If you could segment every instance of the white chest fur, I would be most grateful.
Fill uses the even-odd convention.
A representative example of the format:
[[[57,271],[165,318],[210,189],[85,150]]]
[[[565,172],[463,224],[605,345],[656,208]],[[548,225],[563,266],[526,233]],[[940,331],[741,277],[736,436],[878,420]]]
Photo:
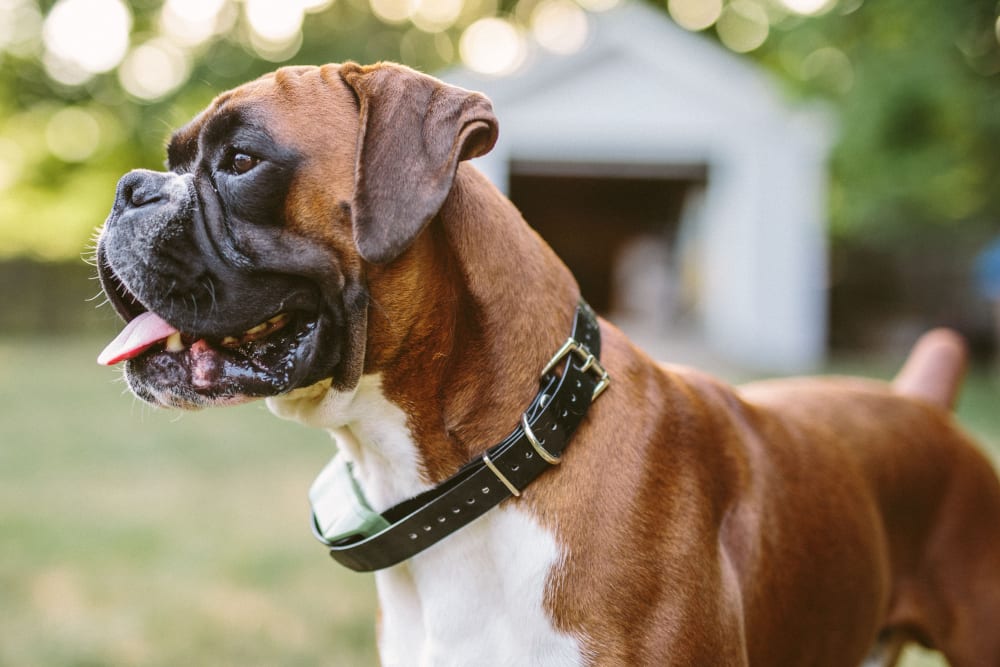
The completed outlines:
[[[555,630],[542,605],[546,581],[552,567],[558,564],[559,552],[553,537],[538,526],[528,514],[515,508],[496,509],[408,562],[376,574],[380,604],[384,610],[380,649],[385,665],[455,666],[482,665],[511,666],[584,664],[579,641]]]
[[[538,524],[529,513],[509,505],[498,508],[406,562],[375,574],[382,615],[379,637],[379,649],[384,665],[434,667],[485,665],[521,667],[533,665],[573,666],[586,664],[581,640],[556,630],[543,605],[547,579],[560,560],[560,550],[553,536]],[[371,505],[380,510],[430,487],[420,476],[419,456],[401,410],[384,398],[378,376],[365,376],[352,393],[338,393],[319,385],[267,402],[277,415],[328,429],[337,441],[342,455],[353,461],[356,477]]]

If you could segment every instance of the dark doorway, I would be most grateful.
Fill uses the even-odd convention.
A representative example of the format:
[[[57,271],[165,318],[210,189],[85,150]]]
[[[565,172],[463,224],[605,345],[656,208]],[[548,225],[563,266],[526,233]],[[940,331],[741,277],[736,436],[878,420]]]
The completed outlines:
[[[620,264],[625,256],[635,256],[637,248],[646,259],[648,282],[659,279],[657,275],[674,274],[680,270],[673,260],[678,252],[684,208],[692,193],[703,188],[706,178],[705,166],[597,165],[529,162],[514,162],[510,174],[510,197],[526,219],[553,248],[576,276],[584,297],[598,312],[607,313],[624,308]],[[650,257],[663,256],[659,273],[650,265]]]

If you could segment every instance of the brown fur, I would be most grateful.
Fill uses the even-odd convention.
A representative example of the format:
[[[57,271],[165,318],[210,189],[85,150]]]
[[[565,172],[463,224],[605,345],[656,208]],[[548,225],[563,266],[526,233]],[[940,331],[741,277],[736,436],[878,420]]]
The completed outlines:
[[[939,333],[920,346],[895,386],[863,380],[796,379],[731,388],[693,370],[658,366],[609,323],[602,321],[603,363],[612,376],[612,387],[598,400],[557,468],[546,473],[517,500],[555,534],[567,557],[547,583],[546,604],[559,629],[583,635],[597,665],[857,665],[884,631],[900,632],[943,650],[955,667],[1000,667],[1000,636],[991,630],[1000,616],[1000,486],[989,463],[970,443],[944,409],[957,393],[962,358],[951,335]],[[350,69],[351,86],[332,67],[283,70],[220,99],[217,105],[246,103],[271,120],[273,129],[285,142],[323,156],[303,170],[287,201],[289,223],[296,232],[320,240],[349,275],[361,277],[370,291],[364,372],[381,373],[387,396],[407,413],[428,481],[440,481],[509,432],[537,389],[538,372],[568,334],[578,289],[570,273],[506,200],[473,168],[461,164],[433,221],[388,262],[362,262],[352,241],[351,206],[357,206],[355,160],[361,135],[397,132],[391,118],[369,114],[362,131],[358,108],[380,104],[379,96],[357,81],[360,70]],[[408,94],[392,87],[442,85],[384,65],[378,89]]]

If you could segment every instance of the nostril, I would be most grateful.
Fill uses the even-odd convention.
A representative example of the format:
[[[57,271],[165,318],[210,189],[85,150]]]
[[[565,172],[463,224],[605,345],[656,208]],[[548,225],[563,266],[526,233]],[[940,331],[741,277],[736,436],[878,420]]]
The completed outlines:
[[[120,180],[117,199],[121,208],[138,208],[158,201],[163,198],[162,179],[155,178],[153,172],[136,171],[128,173]]]
[[[132,206],[137,208],[157,201],[161,199],[161,192],[159,188],[151,188],[148,183],[141,183],[136,187],[132,188],[128,195],[128,201]]]

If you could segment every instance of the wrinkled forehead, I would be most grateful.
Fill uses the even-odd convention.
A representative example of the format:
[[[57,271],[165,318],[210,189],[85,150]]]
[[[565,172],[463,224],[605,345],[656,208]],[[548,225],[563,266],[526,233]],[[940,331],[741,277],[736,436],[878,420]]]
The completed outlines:
[[[358,130],[358,102],[353,90],[340,78],[338,65],[326,65],[322,67],[285,67],[221,94],[188,124],[174,133],[167,146],[168,168],[175,169],[191,164],[207,146],[214,146],[231,139],[234,132],[255,132],[267,139],[292,148],[316,147],[317,142],[328,143],[332,140],[353,142]]]

